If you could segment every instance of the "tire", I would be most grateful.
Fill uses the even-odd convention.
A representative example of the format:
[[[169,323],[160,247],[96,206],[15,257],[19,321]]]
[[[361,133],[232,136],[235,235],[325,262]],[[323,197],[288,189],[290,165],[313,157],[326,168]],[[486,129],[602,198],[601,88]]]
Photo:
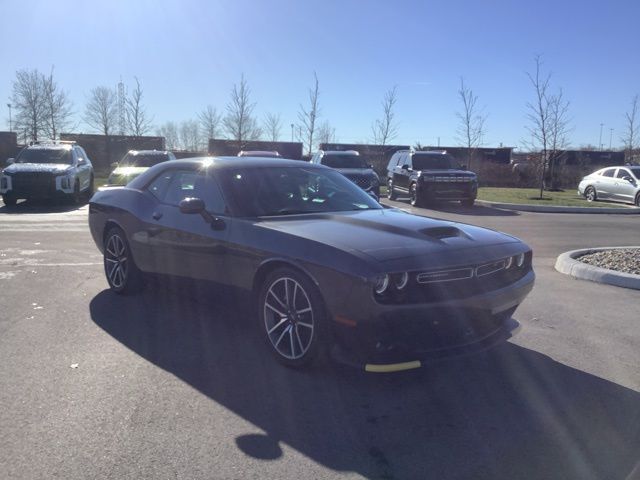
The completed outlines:
[[[634,203],[636,205],[634,206],[640,207],[640,192],[636,195]]]
[[[143,275],[136,265],[132,256],[124,231],[117,227],[113,227],[107,233],[105,237],[103,259],[105,274],[111,290],[116,293],[125,295],[135,293],[141,290],[143,286]]]
[[[597,193],[594,187],[592,186],[588,186],[585,190],[585,191],[584,195],[587,201],[590,202],[597,200]]]
[[[3,195],[2,197],[4,205],[8,207],[14,207],[17,203],[17,199],[14,197],[7,195]]]
[[[389,179],[387,183],[387,198],[392,201],[397,199],[397,195],[394,188],[392,179]]]
[[[464,200],[461,200],[460,203],[463,207],[473,207],[474,203],[475,203],[475,199],[468,199]]]
[[[416,183],[412,183],[410,186],[409,190],[410,198],[410,204],[413,206],[419,207],[423,206],[424,202],[418,189]]]
[[[80,190],[79,180],[76,179],[76,180],[74,184],[74,189],[72,194],[71,195],[72,202],[77,205],[81,203],[82,199],[81,193]]]
[[[90,183],[88,188],[86,192],[86,196],[87,200],[90,200],[94,193],[94,177],[92,174],[90,178]]]
[[[267,275],[260,289],[258,304],[259,331],[266,343],[267,347],[280,363],[289,367],[300,368],[316,363],[325,356],[327,344],[327,325],[323,301],[317,288],[307,276],[293,269],[284,267],[275,270]]]

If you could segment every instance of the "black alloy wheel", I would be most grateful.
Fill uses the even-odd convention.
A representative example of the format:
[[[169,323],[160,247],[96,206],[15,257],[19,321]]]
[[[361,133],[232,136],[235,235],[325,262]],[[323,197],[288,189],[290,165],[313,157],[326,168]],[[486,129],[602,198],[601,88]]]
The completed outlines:
[[[394,188],[393,181],[392,179],[389,179],[387,183],[387,198],[390,200],[396,200],[397,196]]]
[[[113,291],[119,294],[128,294],[138,292],[142,287],[142,273],[137,267],[134,261],[124,233],[120,228],[115,227],[110,229],[105,238],[103,259],[104,257],[104,264],[105,274],[110,287]]]
[[[8,207],[12,207],[16,205],[17,204],[17,200],[15,197],[8,195],[3,195],[2,198],[4,204]]]
[[[314,362],[325,354],[326,324],[323,304],[319,291],[308,277],[291,268],[278,268],[269,274],[263,283],[260,291],[258,307],[259,327],[269,349],[279,362],[289,367],[304,367]]]
[[[588,202],[592,202],[596,200],[597,198],[597,194],[595,188],[591,186],[590,186],[586,188],[585,193],[585,197]]]

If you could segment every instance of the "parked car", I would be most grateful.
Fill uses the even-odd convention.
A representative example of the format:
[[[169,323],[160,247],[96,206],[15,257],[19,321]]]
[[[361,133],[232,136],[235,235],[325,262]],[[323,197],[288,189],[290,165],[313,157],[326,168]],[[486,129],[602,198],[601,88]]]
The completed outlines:
[[[282,158],[278,151],[240,151],[237,156],[240,157],[256,157],[277,158]]]
[[[357,151],[352,150],[344,151],[324,151],[320,150],[313,155],[311,159],[311,163],[325,165],[338,171],[348,178],[364,190],[374,194],[378,199],[380,192],[380,181],[379,177],[371,165],[367,164]]]
[[[125,185],[134,178],[145,171],[152,166],[162,162],[176,159],[175,155],[170,151],[148,150],[130,150],[115,166],[115,168],[108,178],[108,185],[112,186],[121,185]]]
[[[400,194],[409,195],[411,205],[422,206],[438,201],[446,200],[451,201],[458,201],[465,206],[472,206],[477,196],[478,181],[475,173],[466,170],[466,166],[457,167],[453,157],[445,152],[439,151],[424,151],[402,150],[393,154],[387,166],[387,192],[389,200],[395,200]]]
[[[235,287],[257,305],[257,329],[275,358],[289,366],[303,366],[321,357],[326,351],[372,372],[417,367],[424,358],[479,349],[505,338],[513,326],[512,314],[532,288],[534,280],[531,248],[512,236],[479,227],[412,215],[396,209],[386,209],[338,172],[327,167],[289,160],[228,157],[177,160],[153,166],[123,188],[98,191],[89,204],[89,227],[95,243],[104,256],[105,274],[111,290],[124,295],[143,288],[146,274],[175,275]]]
[[[579,184],[578,189],[578,194],[584,196],[588,201],[603,200],[630,203],[640,207],[640,166],[619,166],[617,167],[609,167],[601,169],[584,177]]]
[[[67,198],[71,199],[76,203],[80,203],[83,196],[91,197],[94,189],[94,173],[92,163],[83,148],[73,142],[54,141],[50,142],[37,142],[22,149],[16,158],[7,160],[8,165],[0,174],[0,191],[4,204],[8,206],[14,206],[18,199],[46,199]]]

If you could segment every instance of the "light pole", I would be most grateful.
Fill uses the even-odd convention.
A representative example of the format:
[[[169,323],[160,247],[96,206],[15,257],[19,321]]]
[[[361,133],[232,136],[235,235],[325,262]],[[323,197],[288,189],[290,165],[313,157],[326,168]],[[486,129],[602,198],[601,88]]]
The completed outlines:
[[[12,110],[12,105],[9,103],[7,103],[7,107],[9,108],[9,131],[12,132],[12,113],[11,108]]]
[[[599,146],[599,150],[602,151],[602,139],[603,123],[601,123],[600,125],[600,129]]]
[[[290,124],[291,128],[291,140],[293,143],[294,139],[294,124],[292,123]]]
[[[611,151],[612,145],[612,138],[613,130],[615,129],[611,128],[610,129],[610,136],[609,151]]]

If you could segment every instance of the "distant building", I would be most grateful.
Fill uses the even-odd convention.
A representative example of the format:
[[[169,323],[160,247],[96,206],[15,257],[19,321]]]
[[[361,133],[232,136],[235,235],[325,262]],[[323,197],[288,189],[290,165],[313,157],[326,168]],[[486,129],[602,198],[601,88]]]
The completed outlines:
[[[507,164],[511,163],[513,147],[479,147],[473,150],[472,165],[474,168],[479,164],[476,162],[491,162],[501,164]],[[468,164],[468,153],[469,149],[465,147],[435,146],[426,146],[421,148],[424,150],[430,150],[445,151],[453,156],[460,164]]]

